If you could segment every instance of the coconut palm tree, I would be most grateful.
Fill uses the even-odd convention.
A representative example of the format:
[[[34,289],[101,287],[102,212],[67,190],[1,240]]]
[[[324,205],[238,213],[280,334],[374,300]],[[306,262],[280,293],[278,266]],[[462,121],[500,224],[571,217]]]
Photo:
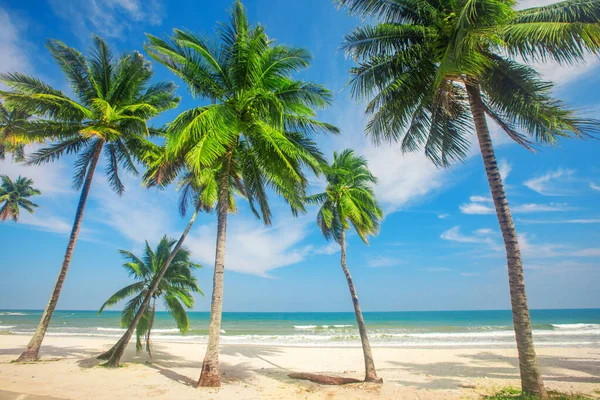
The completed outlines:
[[[382,381],[377,375],[365,324],[355,287],[346,262],[346,232],[352,225],[362,240],[368,245],[368,235],[377,234],[383,214],[375,199],[372,186],[377,181],[368,169],[366,160],[362,157],[356,155],[353,150],[344,150],[339,154],[335,151],[333,163],[322,168],[327,180],[327,185],[325,192],[307,197],[307,203],[322,205],[317,215],[317,222],[323,234],[327,240],[333,239],[341,246],[341,265],[350,291],[362,344],[365,366],[365,381],[382,383]]]
[[[184,157],[190,171],[200,171],[208,166],[217,172],[218,192],[217,215],[217,238],[208,344],[199,382],[200,386],[220,386],[219,357],[219,342],[222,312],[223,281],[228,210],[235,192],[247,198],[252,212],[267,224],[271,224],[271,212],[268,201],[267,188],[280,195],[290,204],[294,213],[303,212],[307,181],[302,168],[306,166],[316,172],[323,158],[309,135],[318,132],[337,132],[335,127],[315,120],[315,109],[327,106],[331,100],[330,92],[320,85],[293,79],[291,74],[309,67],[311,56],[306,50],[277,44],[267,36],[263,27],[250,25],[241,2],[237,0],[230,13],[230,24],[220,24],[218,40],[210,40],[188,32],[176,30],[168,41],[148,34],[147,50],[153,58],[167,67],[187,84],[192,95],[202,97],[212,102],[183,112],[167,128],[168,137],[167,150],[169,157],[177,159]]]
[[[521,256],[517,236],[497,164],[485,116],[495,122],[510,138],[529,149],[534,142],[554,145],[559,138],[574,135],[580,137],[599,131],[597,122],[577,117],[574,111],[552,96],[553,83],[545,81],[532,67],[514,60],[519,57],[527,61],[555,60],[567,64],[581,61],[586,52],[600,54],[600,7],[597,1],[570,0],[546,6],[517,10],[513,0],[336,0],[339,5],[347,6],[350,13],[381,20],[378,24],[359,27],[345,37],[344,47],[359,65],[351,70],[352,93],[356,98],[369,100],[366,111],[370,118],[365,131],[377,142],[399,142],[405,152],[424,148],[426,156],[439,166],[445,167],[467,156],[473,130],[478,140],[506,249],[514,327],[516,335],[523,392],[542,397],[546,394],[536,358],[526,297]]]
[[[42,193],[33,187],[34,180],[19,176],[14,183],[7,175],[1,175],[0,178],[2,182],[0,186],[0,203],[4,204],[0,208],[0,218],[4,223],[7,219],[11,219],[15,222],[19,221],[21,207],[30,213],[33,214],[38,205],[32,202],[29,198],[35,195],[39,195]]]
[[[179,100],[174,94],[175,84],[162,82],[150,85],[152,74],[150,63],[137,51],[115,58],[103,40],[94,36],[92,52],[88,57],[59,41],[51,40],[47,42],[47,48],[71,85],[76,98],[71,98],[36,78],[18,73],[2,74],[0,78],[11,90],[0,93],[10,107],[28,112],[38,117],[27,124],[27,135],[32,138],[52,142],[48,146],[39,150],[30,156],[28,163],[36,165],[56,161],[70,154],[77,155],[73,184],[81,193],[72,229],[62,265],[50,298],[34,335],[18,361],[30,361],[38,358],[39,350],[60,295],[79,233],[88,196],[98,162],[103,152],[106,160],[106,177],[112,189],[119,195],[123,193],[124,186],[119,176],[119,167],[129,172],[137,173],[135,162],[147,143],[148,128],[145,122],[163,111],[175,107]]]
[[[128,328],[119,341],[108,351],[97,357],[99,359],[107,359],[106,367],[118,367],[123,354],[131,338],[139,323],[141,323],[155,293],[159,288],[161,280],[167,272],[177,253],[183,244],[201,209],[207,212],[213,208],[217,201],[217,187],[216,176],[213,170],[206,168],[198,173],[185,170],[185,164],[179,160],[172,162],[166,161],[164,147],[153,145],[144,159],[149,168],[145,175],[145,182],[148,186],[167,185],[178,176],[182,176],[177,187],[180,191],[179,208],[182,217],[186,215],[189,203],[194,206],[195,210],[180,238],[168,257],[164,262],[157,274],[155,279],[149,287],[142,302],[134,316],[129,322]]]
[[[24,160],[24,148],[26,144],[29,144],[33,141],[28,137],[24,128],[32,115],[24,111],[15,109],[8,109],[4,104],[0,103],[0,160],[4,160],[7,153],[12,154],[13,160],[19,162]]]
[[[98,313],[133,295],[131,299],[127,302],[121,314],[121,327],[129,326],[145,297],[150,291],[155,281],[159,282],[157,288],[152,294],[152,306],[147,308],[136,327],[136,351],[142,351],[142,339],[145,340],[147,353],[151,356],[150,336],[155,318],[157,298],[163,300],[165,310],[172,315],[180,332],[185,334],[189,327],[189,321],[185,308],[192,308],[194,304],[193,293],[201,293],[196,279],[192,274],[193,270],[201,266],[190,261],[190,251],[184,247],[180,247],[177,251],[173,248],[177,241],[169,238],[165,235],[161,239],[154,252],[146,240],[145,254],[141,258],[126,250],[119,250],[120,255],[126,260],[123,266],[128,273],[136,282],[117,291],[102,305]],[[166,272],[159,278],[162,267],[169,258],[172,258],[170,265]],[[175,254],[171,257],[174,250]]]

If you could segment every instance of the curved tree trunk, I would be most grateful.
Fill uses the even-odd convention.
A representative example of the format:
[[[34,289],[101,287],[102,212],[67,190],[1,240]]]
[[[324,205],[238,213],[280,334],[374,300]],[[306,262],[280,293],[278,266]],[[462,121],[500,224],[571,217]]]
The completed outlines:
[[[152,358],[150,340],[151,332],[153,325],[155,316],[156,308],[155,301],[156,303],[156,298],[153,298],[153,304],[152,308],[151,319],[149,324],[148,331],[146,337],[146,349],[150,358]]]
[[[499,171],[481,100],[479,88],[469,83],[467,89],[477,135],[486,171],[487,176],[506,250],[513,320],[518,352],[522,389],[524,393],[546,398],[546,392],[537,361],[533,340],[530,316],[527,302],[522,261],[518,239]]]
[[[37,360],[39,356],[39,351],[53,314],[57,305],[60,295],[70,264],[81,226],[86,205],[93,178],[104,142],[98,141],[86,175],[79,201],[74,222],[65,254],[61,268],[48,303],[44,311],[37,328],[26,349],[17,360],[17,362],[24,362]]]
[[[228,171],[223,171],[223,176],[220,183],[218,205],[218,219],[215,262],[215,267],[213,279],[213,291],[211,305],[211,311],[209,327],[209,337],[207,347],[200,377],[198,382],[198,386],[205,387],[220,387],[219,350],[220,333],[221,327],[223,299],[223,288],[227,219],[229,206],[228,175]]]
[[[367,331],[363,317],[358,298],[353,282],[352,278],[346,264],[346,254],[345,231],[342,229],[341,238],[341,265],[346,278],[352,299],[358,327],[360,335],[364,358],[365,366],[365,381],[370,382],[383,383],[382,379],[378,378],[370,345],[368,338]]]
[[[195,211],[176,245],[158,274],[152,283],[141,305],[137,311],[127,330],[116,344],[107,352],[97,357],[99,359],[109,359],[104,365],[108,367],[118,367],[123,354],[138,324],[150,302],[170,264],[181,247],[199,212],[201,205],[199,202]]]

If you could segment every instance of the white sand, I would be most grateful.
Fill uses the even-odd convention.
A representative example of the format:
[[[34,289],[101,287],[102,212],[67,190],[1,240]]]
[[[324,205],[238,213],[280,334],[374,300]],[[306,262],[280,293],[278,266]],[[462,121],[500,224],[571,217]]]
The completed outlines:
[[[0,335],[0,398],[18,398],[6,391],[68,399],[121,399],[140,398],[165,399],[411,399],[434,400],[475,398],[507,386],[519,386],[516,350],[498,349],[417,349],[375,348],[374,355],[379,374],[384,380],[384,384],[355,384],[343,386],[324,386],[288,378],[287,373],[299,371],[336,374],[342,376],[361,378],[363,367],[361,348],[306,348],[227,345],[221,348],[222,385],[220,389],[195,388],[205,349],[204,345],[155,342],[153,359],[149,360],[145,354],[136,355],[131,345],[124,358],[125,366],[116,370],[100,367],[94,357],[114,343],[108,339],[47,337],[41,352],[42,361],[28,364],[11,363],[21,352],[29,338],[24,336]],[[600,349],[539,348],[538,353],[547,387],[561,391],[594,394],[600,393]]]

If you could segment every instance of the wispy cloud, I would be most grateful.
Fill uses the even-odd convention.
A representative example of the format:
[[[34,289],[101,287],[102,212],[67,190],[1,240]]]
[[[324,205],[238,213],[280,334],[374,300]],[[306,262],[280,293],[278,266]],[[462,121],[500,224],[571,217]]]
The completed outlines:
[[[318,254],[331,255],[337,253],[341,251],[340,246],[337,242],[333,241],[324,246],[318,247],[313,249],[313,253]]]
[[[573,253],[574,256],[585,257],[600,257],[600,248],[588,248],[584,249],[578,250]]]
[[[516,214],[521,213],[531,213],[554,212],[562,212],[572,210],[574,209],[567,204],[563,203],[537,204],[536,203],[527,203],[529,204],[524,204],[512,206],[511,209],[512,213]],[[458,206],[463,214],[487,215],[497,213],[494,207],[486,201],[472,201],[469,203],[465,203]],[[473,200],[474,196],[470,198]]]
[[[547,196],[559,196],[572,195],[573,191],[569,189],[565,186],[565,183],[570,182],[575,171],[571,169],[559,169],[555,171],[550,171],[541,176],[530,179],[523,183],[525,186],[538,193]]]
[[[600,223],[600,219],[595,219],[591,218],[589,219],[580,219],[558,220],[536,220],[518,219],[518,222],[525,224],[595,224]]]
[[[498,168],[502,179],[505,183],[512,170],[512,165],[505,159],[500,159],[498,163]]]
[[[453,271],[452,269],[444,267],[430,267],[426,268],[422,268],[423,271],[432,272],[449,272]]]
[[[101,36],[116,37],[124,35],[128,31],[141,24],[159,25],[164,17],[164,10],[159,0],[85,0],[77,1],[49,0],[50,6],[55,14],[69,23],[75,31],[86,36],[93,31]]]
[[[440,214],[438,214],[438,218],[441,219],[446,219],[451,215],[444,213]]]
[[[590,183],[590,188],[597,191],[600,191],[600,185],[596,185],[595,183],[591,182]]]
[[[481,273],[473,272],[463,272],[459,274],[464,277],[480,277],[481,275]]]
[[[460,226],[455,226],[443,232],[440,237],[443,240],[464,243],[475,243],[486,244],[492,248],[497,250],[501,248],[494,239],[489,235],[494,232],[490,229],[479,229],[475,231],[471,235],[460,233]]]
[[[404,263],[405,262],[397,258],[380,256],[376,256],[378,257],[371,258],[367,261],[367,265],[372,268],[387,267],[396,266]]]
[[[275,269],[301,262],[310,254],[311,247],[300,245],[308,233],[307,220],[287,217],[280,217],[275,220],[280,222],[274,227],[264,227],[261,222],[252,217],[232,216],[229,220],[227,236],[225,269],[233,271],[265,277],[270,277],[269,272]],[[216,224],[205,224],[195,229],[189,236],[186,242],[194,257],[208,266],[214,264],[216,232]]]
[[[3,29],[0,29],[0,72],[13,72],[17,71],[29,73],[32,69],[31,61],[25,50],[30,47],[29,43],[24,40],[26,29],[26,22],[19,20],[15,15],[9,15],[7,11],[0,7],[0,25]]]

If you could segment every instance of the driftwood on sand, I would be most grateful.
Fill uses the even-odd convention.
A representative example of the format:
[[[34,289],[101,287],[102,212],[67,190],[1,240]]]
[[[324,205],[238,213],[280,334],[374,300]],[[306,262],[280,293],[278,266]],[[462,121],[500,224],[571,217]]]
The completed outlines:
[[[291,373],[287,376],[294,379],[302,379],[311,381],[317,383],[327,385],[340,385],[354,383],[359,383],[364,382],[358,379],[353,378],[339,377],[331,376],[309,373],[303,373]]]

